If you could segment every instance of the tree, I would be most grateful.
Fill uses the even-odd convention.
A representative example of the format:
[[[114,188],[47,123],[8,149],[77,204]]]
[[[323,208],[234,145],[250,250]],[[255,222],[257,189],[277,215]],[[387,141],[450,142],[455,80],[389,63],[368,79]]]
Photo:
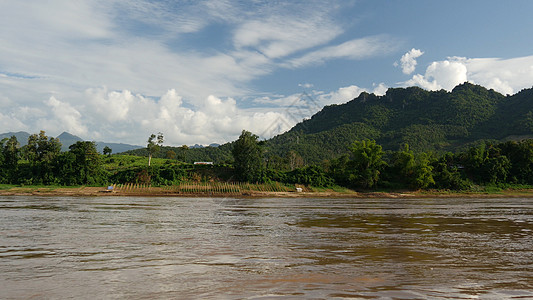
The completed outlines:
[[[430,162],[429,156],[425,153],[421,153],[417,155],[415,163],[414,174],[412,181],[410,185],[412,188],[419,189],[424,189],[435,183],[433,176],[433,168]]]
[[[507,181],[512,165],[511,160],[505,155],[503,155],[499,145],[495,145],[491,143],[486,143],[478,146],[470,148],[467,152],[463,153],[461,158],[468,176],[477,183],[502,183]],[[505,144],[501,145],[505,148]]]
[[[409,145],[405,144],[399,151],[393,154],[390,171],[396,181],[411,188],[416,189],[426,188],[432,184],[436,184],[433,178],[433,167],[430,163],[429,156],[425,153],[421,153],[415,156],[412,150],[410,150]]]
[[[175,159],[176,157],[176,153],[172,150],[168,150],[166,153],[166,158],[169,159]]]
[[[289,165],[289,167],[291,171],[297,168],[299,168],[303,167],[304,163],[304,161],[302,157],[296,152],[292,150],[287,153],[287,158]]]
[[[57,161],[56,160],[61,151],[61,144],[58,138],[49,137],[46,136],[45,131],[40,131],[40,134],[33,134],[29,136],[27,145],[23,147],[23,152],[25,157],[29,162],[31,170],[31,178],[28,178],[34,183],[40,183],[49,184],[57,181],[56,172]]]
[[[106,146],[103,148],[103,153],[104,155],[108,155],[110,156],[112,152],[112,149],[110,147]]]
[[[164,140],[163,134],[160,131],[157,135],[153,134],[149,137],[148,141],[147,148],[149,154],[149,158],[148,165],[149,167],[151,165],[151,161],[153,154],[157,153],[160,149],[161,145],[163,144]]]
[[[97,151],[95,142],[83,141],[79,141],[69,147],[70,153],[74,154],[75,160],[75,164],[74,168],[79,179],[79,183],[86,184],[93,184],[101,182],[102,163],[101,162],[100,156]]]
[[[533,184],[533,139],[525,140],[519,142],[509,141],[505,143],[499,145],[502,154],[509,158],[511,161],[510,177],[511,181],[518,183],[529,184]]]
[[[299,168],[295,169],[287,173],[287,177],[286,181],[292,183],[296,183],[310,185],[318,187],[325,187],[333,185],[333,180],[321,167],[317,166],[305,166],[307,167]]]
[[[2,141],[1,145],[4,145],[5,140],[5,145],[2,150],[3,162],[2,161],[3,169],[6,171],[7,179],[10,183],[14,180],[17,172],[20,148],[20,144],[15,136],[10,137],[12,138],[7,139],[7,138]]]
[[[354,158],[348,164],[350,171],[349,180],[352,185],[360,186],[365,188],[369,188],[376,185],[380,177],[380,175],[385,165],[385,163],[382,157],[384,153],[381,146],[376,144],[374,140],[368,140],[356,141],[352,144],[351,151]]]
[[[243,130],[237,141],[236,141],[232,150],[232,154],[234,158],[234,165],[237,176],[241,180],[249,182],[253,182],[262,181],[263,177],[264,169],[263,153],[258,141],[258,136],[247,131]]]
[[[188,153],[189,147],[186,145],[181,145],[183,146],[179,147],[180,151],[180,159],[184,162],[186,161],[187,151]]]
[[[433,169],[435,185],[439,188],[451,189],[456,190],[466,190],[471,187],[472,183],[468,180],[464,178],[459,168],[459,164],[457,160],[457,155],[450,153],[446,153],[437,160],[438,161],[433,162],[434,171]]]
[[[8,171],[4,166],[5,160],[3,151],[0,151],[0,166],[2,166],[2,168],[0,168],[0,183],[4,183],[8,181],[7,177],[7,171]],[[3,149],[4,149],[4,144],[7,140],[7,138],[3,138],[5,139],[0,140],[0,148]]]

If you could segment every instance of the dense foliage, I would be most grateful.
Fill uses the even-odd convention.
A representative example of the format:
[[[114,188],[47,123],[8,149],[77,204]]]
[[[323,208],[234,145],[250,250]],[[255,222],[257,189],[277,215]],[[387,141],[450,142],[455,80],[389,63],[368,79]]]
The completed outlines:
[[[249,182],[254,182],[263,181],[264,171],[264,163],[262,150],[258,142],[258,136],[253,134],[250,132],[243,130],[241,135],[235,143],[232,152],[234,159],[234,166],[236,175],[239,180]]]
[[[397,151],[386,151],[374,140],[366,139],[353,142],[348,153],[326,161],[319,165],[305,165],[294,151],[288,157],[270,161],[265,155],[266,144],[257,141],[257,136],[245,130],[233,145],[234,165],[195,165],[181,162],[175,158],[163,159],[154,157],[152,166],[147,166],[147,157],[120,155],[102,155],[97,152],[94,142],[78,142],[70,146],[69,151],[61,152],[59,140],[47,137],[43,131],[29,137],[27,146],[21,147],[16,137],[6,138],[0,142],[0,183],[21,184],[97,185],[127,183],[136,183],[156,185],[172,185],[184,181],[236,181],[259,182],[277,181],[290,184],[299,184],[322,187],[330,187],[336,185],[362,190],[389,189],[430,189],[471,190],[484,185],[533,185],[533,140],[509,141],[501,143],[485,142],[456,153],[449,152],[439,155],[429,152],[413,152],[407,143]]]

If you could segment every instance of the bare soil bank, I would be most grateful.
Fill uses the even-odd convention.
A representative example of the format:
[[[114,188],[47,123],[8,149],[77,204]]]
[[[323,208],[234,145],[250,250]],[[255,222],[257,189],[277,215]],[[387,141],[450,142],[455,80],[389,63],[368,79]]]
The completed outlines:
[[[456,197],[487,198],[514,197],[533,198],[533,189],[511,190],[489,193],[452,192],[446,191],[409,191],[387,192],[362,192],[350,191],[346,192],[324,191],[319,192],[311,191],[295,192],[297,191],[284,192],[250,191],[221,193],[223,192],[197,192],[193,193],[187,192],[178,192],[160,187],[150,187],[142,189],[126,190],[117,189],[111,191],[104,187],[87,187],[83,186],[74,188],[40,187],[38,188],[32,187],[16,187],[0,190],[0,195],[14,195],[29,196],[33,195],[46,196],[126,196],[173,197],[246,197],[263,198],[267,197],[292,198],[402,198],[429,198],[433,197],[446,198]]]

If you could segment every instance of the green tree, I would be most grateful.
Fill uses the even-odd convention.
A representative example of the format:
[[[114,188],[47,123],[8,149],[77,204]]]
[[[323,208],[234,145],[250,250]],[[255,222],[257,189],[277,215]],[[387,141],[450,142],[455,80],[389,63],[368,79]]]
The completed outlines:
[[[318,187],[325,187],[333,185],[333,180],[321,167],[317,166],[305,166],[307,167],[299,168],[295,169],[287,173],[286,181],[292,183],[296,183],[315,186]]]
[[[379,180],[382,171],[386,164],[382,158],[384,153],[381,146],[379,145],[373,140],[366,139],[362,141],[355,141],[350,149],[352,153],[353,158],[349,163],[349,167],[351,171],[349,176],[349,180],[352,185],[359,186],[366,188],[370,188],[375,186]]]
[[[147,148],[149,154],[149,158],[148,165],[149,167],[151,165],[151,161],[153,154],[157,153],[160,149],[161,145],[163,144],[164,140],[163,134],[160,131],[157,135],[153,134],[149,137],[148,141]]]
[[[180,159],[184,162],[185,162],[187,157],[187,153],[189,149],[190,148],[186,145],[183,145],[179,147],[180,151]]]
[[[500,145],[495,145],[491,143],[485,143],[476,147],[472,147],[466,152],[462,154],[461,159],[467,174],[471,179],[477,183],[502,183],[507,182],[508,178],[512,178],[514,176],[509,176],[512,165],[511,161],[507,156],[503,154]]]
[[[108,155],[110,156],[112,152],[112,149],[110,147],[106,146],[103,148],[103,153],[104,155]]]
[[[421,189],[426,188],[435,183],[433,176],[433,167],[430,162],[429,155],[425,153],[421,153],[415,156],[412,150],[410,150],[409,145],[405,144],[401,149],[392,155],[391,164],[391,168],[389,169],[390,177],[397,182],[410,188],[417,189]]]
[[[86,184],[94,184],[102,182],[102,164],[100,156],[97,151],[95,142],[85,141],[79,141],[69,147],[70,151],[69,152],[73,154],[75,158],[75,169],[78,176],[79,183]]]
[[[57,158],[61,151],[61,144],[59,139],[46,136],[46,132],[41,130],[39,134],[33,134],[29,136],[27,145],[23,147],[23,152],[25,157],[29,162],[31,170],[31,178],[26,178],[31,182],[35,184],[38,183],[50,184],[56,182],[58,179],[56,175]]]
[[[439,188],[457,190],[466,190],[470,188],[472,184],[469,180],[465,179],[459,168],[459,164],[457,160],[457,156],[451,153],[446,153],[437,160],[438,161],[433,162],[433,167],[434,179],[436,187]]]
[[[0,169],[0,183],[4,183],[8,182],[7,174],[8,170],[4,167],[5,160],[3,151],[0,151],[0,166],[2,166]],[[7,138],[3,138],[5,139],[0,140],[0,148],[3,149],[4,149],[4,144],[7,140]]]
[[[421,153],[417,155],[416,160],[413,177],[410,184],[411,188],[419,189],[423,189],[427,188],[431,185],[435,184],[433,176],[433,168],[430,162],[429,155],[426,153]]]
[[[4,139],[1,144],[2,146],[2,150],[3,162],[1,162],[2,166],[6,173],[7,181],[11,183],[14,181],[17,173],[20,149],[20,144],[15,136],[13,136],[8,139]],[[3,144],[5,140],[5,145]]]
[[[247,131],[243,130],[239,138],[234,144],[232,151],[232,153],[234,160],[234,168],[239,179],[248,182],[254,182],[263,181],[264,169],[263,153],[258,141],[258,136]]]
[[[326,169],[329,175],[334,179],[337,184],[342,185],[349,185],[349,176],[348,165],[350,160],[348,155],[345,154],[337,158],[326,162]]]
[[[57,163],[56,172],[59,178],[59,182],[64,185],[77,185],[82,183],[81,174],[78,172],[76,162],[76,156],[72,152],[68,151],[69,152],[62,152],[57,158]]]

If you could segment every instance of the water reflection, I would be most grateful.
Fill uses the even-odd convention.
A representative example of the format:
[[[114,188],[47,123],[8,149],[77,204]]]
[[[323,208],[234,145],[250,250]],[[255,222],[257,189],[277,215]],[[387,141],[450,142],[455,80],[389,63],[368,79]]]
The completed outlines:
[[[198,198],[89,198],[3,197],[0,202],[0,298],[273,298],[277,297],[294,298],[464,298],[471,297],[492,298],[533,297],[533,199],[220,199]]]

